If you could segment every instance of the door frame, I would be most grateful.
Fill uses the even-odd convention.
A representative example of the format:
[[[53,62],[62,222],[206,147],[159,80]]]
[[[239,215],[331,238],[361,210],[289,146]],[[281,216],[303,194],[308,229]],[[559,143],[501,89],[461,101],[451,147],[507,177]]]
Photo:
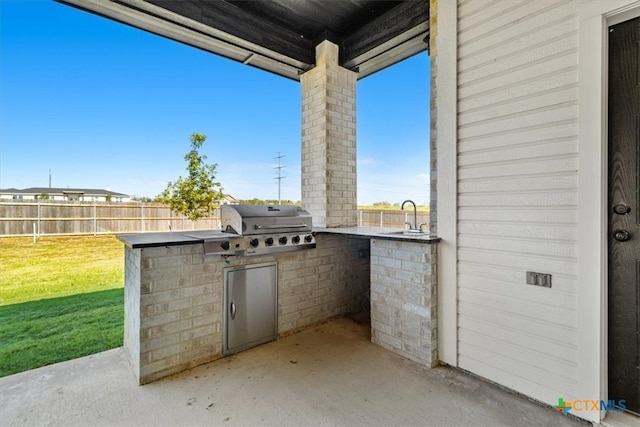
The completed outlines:
[[[576,398],[581,399],[597,399],[608,400],[608,362],[607,357],[608,345],[607,299],[608,253],[608,186],[607,99],[608,77],[607,61],[608,55],[608,27],[640,15],[640,0],[611,0],[604,2],[578,2],[579,32],[579,110],[578,129],[579,133],[578,208],[578,300],[577,371]],[[594,410],[581,414],[593,421],[603,420],[607,411]]]

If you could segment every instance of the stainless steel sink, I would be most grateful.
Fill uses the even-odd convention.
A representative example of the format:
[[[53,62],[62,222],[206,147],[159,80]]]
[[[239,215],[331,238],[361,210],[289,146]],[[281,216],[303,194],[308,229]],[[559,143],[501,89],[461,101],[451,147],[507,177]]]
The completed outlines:
[[[398,235],[411,236],[419,237],[424,236],[429,236],[430,234],[427,230],[427,232],[416,230],[399,230],[401,231],[384,232],[379,234],[386,235],[395,235],[400,236]]]

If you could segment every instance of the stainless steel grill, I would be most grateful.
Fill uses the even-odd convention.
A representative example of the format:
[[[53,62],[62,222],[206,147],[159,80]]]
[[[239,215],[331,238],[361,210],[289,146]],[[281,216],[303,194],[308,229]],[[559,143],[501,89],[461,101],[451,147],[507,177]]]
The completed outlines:
[[[316,244],[315,238],[312,233],[312,218],[309,212],[297,206],[283,205],[222,205],[221,210],[222,234],[229,239],[216,238],[204,241],[206,254],[256,255],[280,252],[287,252],[315,248]]]

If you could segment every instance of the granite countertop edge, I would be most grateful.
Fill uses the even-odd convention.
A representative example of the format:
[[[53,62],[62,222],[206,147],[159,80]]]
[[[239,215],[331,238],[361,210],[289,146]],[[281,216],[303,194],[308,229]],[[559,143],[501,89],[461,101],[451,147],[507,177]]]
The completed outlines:
[[[437,236],[426,233],[398,234],[408,231],[404,229],[394,228],[368,227],[337,227],[333,228],[319,227],[314,227],[314,233],[339,234],[365,238],[373,238],[385,240],[391,240],[430,244],[439,242],[441,239]]]
[[[133,249],[155,247],[185,245],[202,243],[208,239],[218,239],[222,240],[237,236],[231,235],[218,230],[203,230],[201,231],[183,231],[119,234],[115,236],[127,246]],[[403,229],[391,228],[367,227],[341,227],[337,228],[313,227],[313,233],[320,234],[338,234],[364,238],[374,238],[378,239],[404,241],[429,244],[439,242],[441,239],[428,233],[411,235],[401,234],[387,234],[390,233],[401,233]]]
[[[191,233],[175,232],[149,232],[145,233],[119,234],[115,236],[127,246],[133,249],[154,247],[171,246],[195,244],[202,243],[205,238],[197,238],[192,236]]]

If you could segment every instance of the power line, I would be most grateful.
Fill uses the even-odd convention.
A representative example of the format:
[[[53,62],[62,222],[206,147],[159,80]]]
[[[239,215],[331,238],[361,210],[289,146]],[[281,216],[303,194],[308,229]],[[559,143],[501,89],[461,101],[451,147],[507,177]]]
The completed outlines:
[[[277,169],[278,176],[274,179],[278,181],[278,203],[281,204],[281,186],[282,180],[286,177],[281,175],[282,169],[286,167],[281,164],[281,159],[287,156],[281,155],[280,151],[277,156],[273,158],[278,160],[278,165],[273,169]]]

